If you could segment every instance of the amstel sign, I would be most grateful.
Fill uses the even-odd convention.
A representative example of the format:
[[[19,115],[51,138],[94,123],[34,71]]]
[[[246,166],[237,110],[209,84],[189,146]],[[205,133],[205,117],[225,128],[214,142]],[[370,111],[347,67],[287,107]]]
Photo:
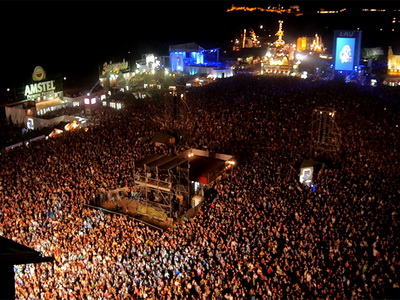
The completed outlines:
[[[43,95],[48,92],[54,92],[56,89],[55,80],[43,81],[46,77],[46,73],[42,67],[40,66],[36,66],[32,74],[32,78],[35,83],[33,83],[25,85],[24,92],[24,96],[27,97],[31,98],[35,98],[35,96],[39,96]]]

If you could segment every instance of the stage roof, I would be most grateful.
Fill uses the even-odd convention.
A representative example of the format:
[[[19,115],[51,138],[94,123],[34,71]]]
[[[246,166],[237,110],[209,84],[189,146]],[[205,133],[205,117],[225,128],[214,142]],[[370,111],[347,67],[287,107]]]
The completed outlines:
[[[136,163],[136,167],[143,168],[144,165],[146,164],[146,165],[153,161],[154,161],[163,156],[164,155],[155,153],[143,158],[138,160]]]
[[[166,163],[174,159],[175,158],[170,156],[164,155],[153,161],[151,162],[146,164],[147,167],[151,169],[154,169],[161,166]]]
[[[188,43],[172,45],[169,46],[169,51],[185,51],[187,52],[200,51],[205,49],[193,42],[189,42],[191,43]]]
[[[189,159],[183,156],[177,156],[172,159],[174,160],[171,160],[168,162],[164,164],[159,166],[160,169],[164,169],[168,170],[178,166],[183,163],[187,161]]]
[[[154,170],[157,168],[160,170],[170,170],[179,166],[185,164],[185,168],[189,167],[189,179],[192,181],[196,181],[208,185],[223,173],[227,171],[226,166],[231,167],[226,162],[233,159],[233,156],[224,154],[214,153],[209,153],[208,151],[196,149],[190,149],[178,155],[173,157],[167,155],[155,154],[150,155],[141,159],[136,162],[136,167],[142,168],[145,164],[149,170]]]
[[[136,163],[136,167],[143,168],[145,164],[149,169],[153,170],[156,168],[167,170],[171,169],[178,166],[188,160],[186,157],[181,156],[177,156],[173,157],[165,155],[157,154],[153,154],[148,156],[137,161]]]

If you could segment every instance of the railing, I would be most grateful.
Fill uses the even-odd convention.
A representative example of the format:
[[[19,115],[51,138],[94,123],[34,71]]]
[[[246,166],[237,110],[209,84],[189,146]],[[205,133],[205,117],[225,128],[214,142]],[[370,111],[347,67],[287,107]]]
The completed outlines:
[[[137,174],[136,174],[134,178],[136,183],[142,185],[146,185],[153,188],[161,189],[166,191],[170,191],[172,187],[172,183],[166,181],[158,180],[160,179],[150,178],[143,175]]]
[[[133,217],[125,214],[110,210],[103,208],[102,207],[89,204],[84,204],[84,206],[89,207],[93,209],[97,209],[105,212],[122,216],[126,216],[129,218],[139,222],[145,225],[153,228],[162,232],[165,230],[163,228],[150,223],[145,221],[138,218]]]

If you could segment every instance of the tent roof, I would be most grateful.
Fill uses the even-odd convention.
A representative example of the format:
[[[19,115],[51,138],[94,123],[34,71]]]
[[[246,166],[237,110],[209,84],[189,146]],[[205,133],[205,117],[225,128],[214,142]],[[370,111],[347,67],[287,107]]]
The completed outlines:
[[[49,262],[55,259],[52,257],[42,257],[39,252],[21,244],[15,242],[9,239],[0,236],[0,264],[25,264],[32,263]]]
[[[36,103],[36,107],[37,111],[41,111],[39,110],[44,109],[49,107],[61,105],[66,103],[59,98],[57,98],[55,99],[49,100]]]
[[[55,129],[52,127],[45,127],[41,129],[40,128],[40,132],[46,136],[50,135],[53,131]]]
[[[0,143],[0,148],[3,146],[9,146],[14,145],[18,143],[28,141],[32,139],[36,138],[43,135],[43,133],[42,131],[34,130],[35,131],[30,131],[20,136],[14,137],[10,139],[5,141],[4,143]]]
[[[63,121],[53,127],[56,129],[65,130],[65,126],[70,123],[68,122]]]

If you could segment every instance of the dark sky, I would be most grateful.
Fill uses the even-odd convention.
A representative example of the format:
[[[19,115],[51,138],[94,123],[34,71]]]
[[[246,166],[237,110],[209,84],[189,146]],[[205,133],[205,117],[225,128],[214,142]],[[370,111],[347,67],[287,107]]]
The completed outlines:
[[[257,30],[261,24],[274,35],[277,29],[277,20],[285,19],[284,28],[287,39],[294,39],[300,35],[312,35],[318,32],[326,39],[326,44],[330,44],[332,29],[354,29],[360,23],[363,31],[363,46],[377,46],[392,43],[393,35],[385,35],[377,31],[381,23],[390,26],[391,14],[384,17],[366,15],[360,16],[352,13],[350,8],[371,7],[388,7],[399,6],[396,1],[348,1],[344,2],[332,1],[230,1],[226,0],[208,1],[155,1],[148,1],[32,1],[28,2],[14,1],[0,3],[0,11],[5,18],[0,18],[0,30],[2,42],[3,75],[1,82],[1,96],[6,87],[14,85],[19,86],[23,78],[29,78],[36,65],[42,65],[48,73],[62,73],[68,80],[83,81],[88,80],[88,86],[95,83],[99,65],[111,60],[118,61],[123,58],[133,60],[141,58],[141,53],[155,53],[159,55],[168,55],[168,46],[172,44],[191,42],[196,42],[204,47],[217,47],[227,45],[231,39],[240,36],[241,29],[252,27]],[[281,5],[287,7],[292,4],[298,4],[303,11],[314,11],[318,7],[335,8],[349,7],[347,15],[319,17],[314,14],[301,17],[287,16],[268,13],[226,13],[233,3],[237,6],[258,6],[263,7]]]
[[[226,5],[221,2],[214,6],[211,1],[194,3],[182,1],[175,2],[159,1],[132,2],[124,1],[120,2],[116,1],[50,2],[24,2],[14,1],[0,4],[0,10],[5,18],[0,18],[0,28],[2,43],[3,70],[7,70],[7,75],[1,85],[17,82],[22,78],[28,78],[36,65],[42,65],[48,73],[60,72],[67,76],[83,76],[88,74],[97,73],[98,65],[110,60],[116,60],[122,57],[128,58],[128,50],[133,59],[140,59],[142,54],[152,52],[162,55],[168,55],[168,48],[170,44],[210,39],[223,29],[223,25],[218,24],[226,9]],[[219,36],[221,39],[230,37]]]

